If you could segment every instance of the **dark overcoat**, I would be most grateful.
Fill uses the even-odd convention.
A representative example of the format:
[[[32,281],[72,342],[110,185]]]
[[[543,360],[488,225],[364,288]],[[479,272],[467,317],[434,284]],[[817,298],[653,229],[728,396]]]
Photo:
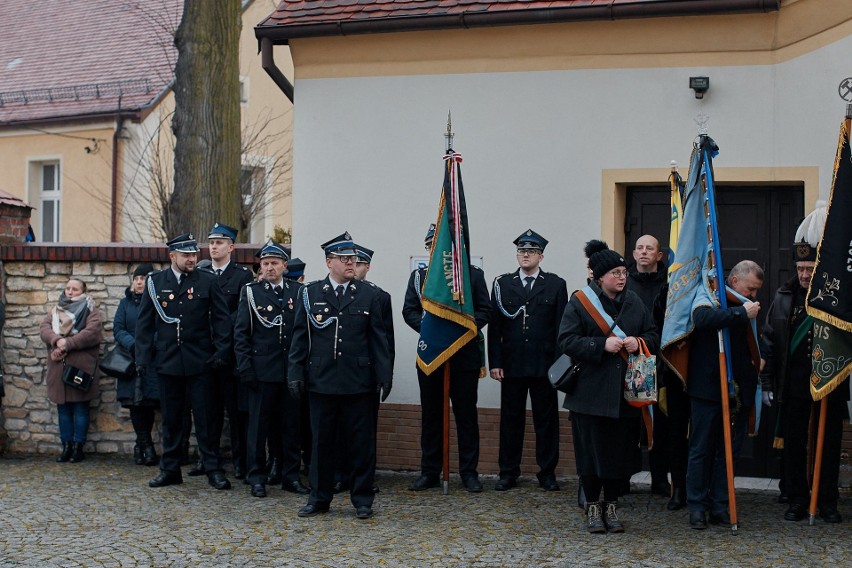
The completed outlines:
[[[73,366],[89,373],[94,373],[94,379],[90,388],[86,391],[82,391],[66,386],[62,381],[62,376],[64,365],[62,361],[55,362],[48,356],[46,366],[46,373],[45,377],[48,399],[55,404],[63,404],[71,402],[83,402],[92,400],[98,396],[100,371],[98,366],[100,346],[103,336],[103,330],[101,316],[96,306],[88,315],[85,327],[76,334],[66,337],[67,353],[65,364]],[[50,352],[62,337],[54,332],[52,326],[52,309],[40,323],[40,336]]]
[[[125,292],[125,296],[120,302],[113,319],[113,335],[116,343],[128,350],[131,354],[135,354],[135,333],[139,307],[143,294],[136,294],[128,287]],[[146,401],[159,401],[159,379],[155,370],[149,367],[148,372],[141,382],[143,397]],[[129,404],[133,401],[135,386],[135,376],[128,379],[116,379],[116,398],[125,405]]]
[[[640,410],[625,403],[623,395],[624,381],[627,364],[620,354],[605,352],[605,335],[574,293],[569,301],[561,321],[558,340],[561,351],[580,363],[580,373],[571,392],[566,394],[564,408],[583,414],[613,418],[628,416],[638,416]],[[659,336],[650,314],[638,295],[626,289],[619,296],[624,303],[620,316],[614,304],[593,281],[589,286],[595,291],[606,311],[614,318],[618,315],[616,322],[626,335],[644,339],[650,351],[655,352],[659,346]]]

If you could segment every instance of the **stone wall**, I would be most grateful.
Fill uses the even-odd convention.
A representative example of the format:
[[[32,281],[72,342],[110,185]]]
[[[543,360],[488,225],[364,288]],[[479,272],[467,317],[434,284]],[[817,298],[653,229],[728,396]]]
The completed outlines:
[[[117,306],[130,282],[132,272],[140,262],[153,262],[156,268],[169,255],[164,245],[134,245],[126,244],[86,245],[17,243],[0,247],[0,273],[6,317],[2,340],[2,357],[6,397],[2,401],[0,425],[5,427],[7,439],[1,445],[11,452],[48,454],[58,452],[59,444],[57,409],[47,398],[45,378],[47,350],[39,336],[38,327],[43,318],[56,303],[70,276],[85,281],[104,322],[104,350],[113,344],[112,323]],[[123,409],[116,399],[115,379],[103,375],[98,385],[99,396],[91,402],[91,422],[86,450],[101,453],[132,453],[135,438],[127,409]],[[235,255],[238,262],[251,264],[255,247],[239,246]],[[160,439],[155,426],[155,440]]]

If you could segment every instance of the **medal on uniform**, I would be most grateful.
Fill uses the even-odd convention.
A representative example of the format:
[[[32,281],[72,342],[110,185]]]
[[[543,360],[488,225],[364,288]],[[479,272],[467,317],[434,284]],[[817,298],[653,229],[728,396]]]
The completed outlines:
[[[323,321],[322,320],[323,317],[322,314],[317,314],[315,319],[316,319],[317,322]]]
[[[193,299],[193,296],[190,292],[187,296],[188,299],[191,300]]]
[[[271,312],[272,310],[273,312],[273,305],[272,307],[271,305],[267,307],[267,311]]]
[[[166,301],[162,301],[162,307],[167,307],[167,305],[168,305]]]
[[[169,300],[173,300],[175,298],[174,294],[170,294],[168,297]]]

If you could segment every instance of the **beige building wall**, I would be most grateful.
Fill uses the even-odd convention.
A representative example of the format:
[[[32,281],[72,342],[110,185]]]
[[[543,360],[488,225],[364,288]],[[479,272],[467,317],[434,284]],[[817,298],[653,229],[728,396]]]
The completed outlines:
[[[38,240],[42,240],[41,229],[42,199],[60,199],[58,240],[68,242],[106,242],[110,241],[112,151],[115,122],[109,121],[95,125],[77,126],[52,126],[0,131],[0,188],[27,201],[34,207],[32,224]],[[264,242],[277,225],[288,231],[292,226],[290,205],[292,126],[292,106],[262,69],[253,27],[275,8],[273,0],[256,0],[243,12],[240,45],[240,72],[246,101],[241,105],[243,137],[247,149],[242,158],[243,167],[251,172],[251,182],[266,188],[264,205],[249,237],[256,242]],[[173,184],[173,163],[174,141],[171,132],[171,115],[174,109],[174,95],[168,92],[138,123],[125,120],[119,144],[118,217],[117,236],[119,241],[136,242],[163,241],[166,237],[160,227],[162,191],[170,191]],[[59,165],[59,191],[45,196],[40,193],[41,165]],[[278,64],[292,78],[292,65],[285,49]]]
[[[108,241],[110,237],[110,191],[113,124],[104,124],[76,127],[45,127],[49,134],[35,129],[8,131],[0,131],[0,188],[23,199],[35,208],[32,214],[32,224],[37,240],[42,240],[42,220],[52,206],[49,202],[58,201],[59,221],[58,240],[77,242],[97,242]],[[47,193],[42,191],[44,166],[58,166],[57,181]]]
[[[256,221],[252,233],[253,241],[262,242],[273,233],[275,225],[289,231],[292,227],[291,205],[293,104],[284,96],[272,80],[262,68],[258,44],[253,31],[254,26],[274,10],[278,2],[274,0],[254,0],[245,11],[242,18],[243,26],[240,42],[240,72],[244,93],[248,99],[248,104],[243,104],[242,120],[243,138],[248,147],[243,157],[243,169],[253,168],[255,172],[252,183],[265,184],[268,197],[264,215]],[[285,75],[292,80],[294,71],[287,47],[276,50],[276,63]]]
[[[377,251],[369,277],[394,297],[397,334],[396,386],[391,401],[415,404],[419,399],[413,363],[416,337],[399,315],[412,255],[422,255],[423,231],[435,218],[440,185],[447,109],[452,109],[456,151],[461,151],[473,255],[482,255],[487,281],[517,267],[511,240],[530,226],[550,240],[542,268],[564,277],[573,289],[583,284],[586,271],[581,245],[591,238],[602,238],[622,250],[628,185],[667,185],[671,159],[677,161],[685,175],[699,116],[709,116],[709,133],[722,149],[714,163],[719,183],[758,187],[803,186],[805,211],[811,211],[818,196],[827,197],[843,104],[837,94],[839,81],[850,75],[847,65],[852,48],[852,2],[789,0],[779,12],[725,16],[657,18],[297,39],[290,45],[296,76],[294,191],[294,249],[305,252],[308,280],[324,276],[319,244],[347,228],[357,241]],[[487,379],[480,390],[480,406],[499,406],[499,385]],[[690,76],[710,76],[710,90],[700,101],[687,84]],[[284,59],[281,48],[276,48],[276,60]]]

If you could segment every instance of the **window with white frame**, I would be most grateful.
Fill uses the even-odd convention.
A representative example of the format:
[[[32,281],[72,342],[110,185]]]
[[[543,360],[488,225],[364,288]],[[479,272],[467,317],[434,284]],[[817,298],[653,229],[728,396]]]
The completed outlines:
[[[59,161],[39,161],[30,163],[30,202],[36,204],[37,212],[31,220],[37,240],[44,242],[58,242],[60,238],[60,219],[61,199],[60,166]]]
[[[258,242],[264,238],[264,221],[269,199],[264,168],[244,164],[241,169],[240,180],[240,187],[244,214],[250,219],[249,242]]]

